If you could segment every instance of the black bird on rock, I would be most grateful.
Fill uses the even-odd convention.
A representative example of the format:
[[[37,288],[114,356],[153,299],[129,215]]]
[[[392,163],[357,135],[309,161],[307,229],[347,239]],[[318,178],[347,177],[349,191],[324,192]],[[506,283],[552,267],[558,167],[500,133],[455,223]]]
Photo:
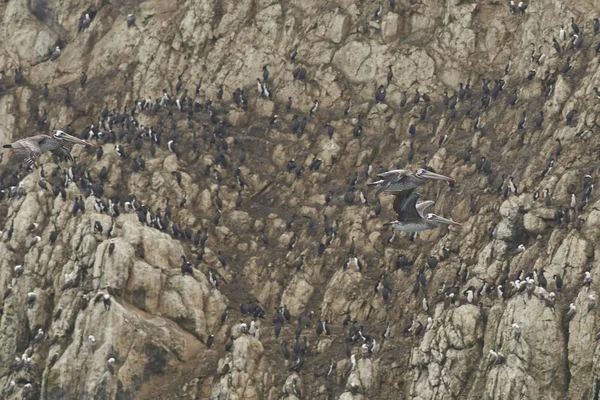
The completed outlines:
[[[187,260],[185,256],[182,256],[182,264],[181,266],[182,276],[185,276],[186,273],[191,274],[189,275],[193,276],[193,268],[191,263]]]

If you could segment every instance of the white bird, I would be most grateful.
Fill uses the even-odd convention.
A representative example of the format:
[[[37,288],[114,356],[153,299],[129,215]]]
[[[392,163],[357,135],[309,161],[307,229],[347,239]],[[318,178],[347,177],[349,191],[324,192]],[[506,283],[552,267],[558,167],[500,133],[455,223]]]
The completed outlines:
[[[53,61],[57,59],[61,54],[61,50],[59,46],[56,46],[55,50],[54,51],[51,56],[51,60]]]
[[[14,267],[14,270],[17,277],[19,277],[23,274],[24,270],[24,269],[23,265],[18,265]]]
[[[41,241],[41,237],[39,236],[35,236],[30,242],[30,247],[32,247],[36,245],[37,243]]]
[[[563,41],[566,39],[566,33],[562,24],[559,33],[559,39]]]
[[[311,108],[309,113],[311,116],[317,111],[319,103],[318,100],[314,100],[314,102],[312,108]]]
[[[512,326],[514,333],[514,337],[516,341],[520,341],[521,333],[521,329],[519,325],[515,323],[513,323]]]
[[[470,303],[471,304],[473,300],[474,294],[473,295],[473,291],[472,289],[468,289],[467,292],[467,299],[468,303]]]
[[[430,330],[432,326],[433,321],[431,317],[429,317],[428,316],[427,321],[425,329],[426,332]]]
[[[498,357],[498,355],[494,350],[490,349],[489,354],[489,362],[493,364],[497,361]]]
[[[11,380],[8,385],[6,389],[6,395],[10,395],[14,390],[16,387],[16,382],[13,380]]]
[[[550,292],[545,300],[547,306],[548,306],[553,309],[554,309],[555,299],[556,296],[554,292]]]
[[[111,374],[114,374],[114,367],[115,359],[113,358],[109,358],[107,362],[107,368]]]
[[[44,332],[41,328],[38,331],[38,332],[34,338],[35,341],[38,342],[43,338]]]
[[[573,302],[569,305],[569,309],[567,312],[566,317],[567,321],[570,321],[573,317],[574,316],[576,311],[576,308]]]
[[[92,348],[92,352],[94,352],[96,348],[96,338],[95,340],[94,336],[90,335],[88,338],[89,344],[90,342],[90,347]]]
[[[425,312],[427,312],[429,307],[428,306],[427,300],[425,296],[422,301],[422,307]]]
[[[595,307],[596,303],[596,299],[594,295],[592,294],[588,296],[588,312],[592,311]]]
[[[522,252],[525,251],[526,248],[525,247],[523,244],[520,244],[517,248],[517,254]]]
[[[583,283],[587,288],[588,291],[590,286],[591,285],[592,281],[591,273],[589,271],[585,271],[584,276],[584,283]]]
[[[253,319],[250,324],[250,328],[249,328],[248,332],[250,335],[254,335],[255,331],[256,331],[256,327],[255,322]]]

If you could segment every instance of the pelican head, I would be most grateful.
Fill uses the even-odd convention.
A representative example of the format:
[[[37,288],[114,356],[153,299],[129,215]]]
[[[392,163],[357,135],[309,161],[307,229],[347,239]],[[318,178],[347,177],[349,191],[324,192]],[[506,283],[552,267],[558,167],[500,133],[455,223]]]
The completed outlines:
[[[425,169],[418,169],[416,173],[415,174],[418,178],[425,179],[443,180],[444,181],[453,182],[454,180],[453,178],[442,175],[435,173],[432,172]]]
[[[427,219],[429,222],[433,222],[437,224],[443,224],[455,226],[462,226],[462,225],[449,219],[447,219],[432,213],[428,213],[430,214],[427,214]]]
[[[55,130],[53,136],[56,139],[60,141],[64,141],[76,144],[79,144],[88,147],[92,147],[92,144],[84,140],[75,137],[70,135],[63,131],[59,130]]]

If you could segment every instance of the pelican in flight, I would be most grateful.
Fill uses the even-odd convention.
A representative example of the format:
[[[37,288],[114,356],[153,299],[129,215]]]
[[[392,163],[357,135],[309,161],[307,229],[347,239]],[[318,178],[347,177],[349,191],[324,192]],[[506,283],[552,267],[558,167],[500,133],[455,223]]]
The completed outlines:
[[[408,190],[396,193],[393,205],[394,211],[397,213],[398,219],[384,224],[384,226],[390,226],[395,230],[407,232],[416,232],[428,230],[436,228],[440,224],[458,226],[462,225],[449,219],[444,218],[432,213],[423,214],[425,209],[435,203],[433,200],[417,202],[420,196],[414,189]]]
[[[19,164],[26,168],[28,168],[32,166],[42,154],[49,151],[63,159],[64,158],[73,161],[69,147],[65,146],[64,143],[68,142],[89,147],[93,145],[86,141],[70,135],[60,130],[55,130],[52,136],[44,135],[38,135],[19,140],[11,144],[3,145],[3,148],[10,148],[14,153],[10,161]]]
[[[445,176],[423,169],[419,169],[414,173],[408,170],[398,169],[396,170],[390,170],[377,175],[380,180],[366,184],[369,186],[375,186],[377,189],[376,196],[385,191],[394,193],[416,188],[424,184],[429,180],[442,180],[450,182],[454,182],[453,178]]]

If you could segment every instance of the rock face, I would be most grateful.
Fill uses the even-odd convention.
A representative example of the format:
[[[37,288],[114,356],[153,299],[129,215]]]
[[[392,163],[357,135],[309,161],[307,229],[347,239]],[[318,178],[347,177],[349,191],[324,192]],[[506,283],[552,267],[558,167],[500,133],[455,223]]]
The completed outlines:
[[[598,179],[598,67],[597,4],[591,1],[531,2],[523,12],[502,2],[429,1],[337,2],[309,0],[284,2],[217,0],[98,1],[94,2],[0,0],[0,142],[4,144],[59,128],[93,143],[93,148],[72,147],[73,162],[43,154],[32,171],[19,169],[7,148],[0,158],[0,286],[4,290],[0,311],[0,390],[2,399],[563,399],[596,399],[600,392],[596,299],[600,266],[594,251],[600,236],[600,208],[594,187]],[[462,228],[441,227],[414,235],[390,232],[382,223],[395,219],[392,196],[377,196],[367,186],[381,170],[429,168],[457,179],[454,185],[432,182],[418,188],[423,200],[436,200],[430,211],[462,223]],[[375,91],[384,84],[386,99],[376,104]],[[574,43],[572,16],[584,43]],[[549,43],[556,37],[561,54]]]

